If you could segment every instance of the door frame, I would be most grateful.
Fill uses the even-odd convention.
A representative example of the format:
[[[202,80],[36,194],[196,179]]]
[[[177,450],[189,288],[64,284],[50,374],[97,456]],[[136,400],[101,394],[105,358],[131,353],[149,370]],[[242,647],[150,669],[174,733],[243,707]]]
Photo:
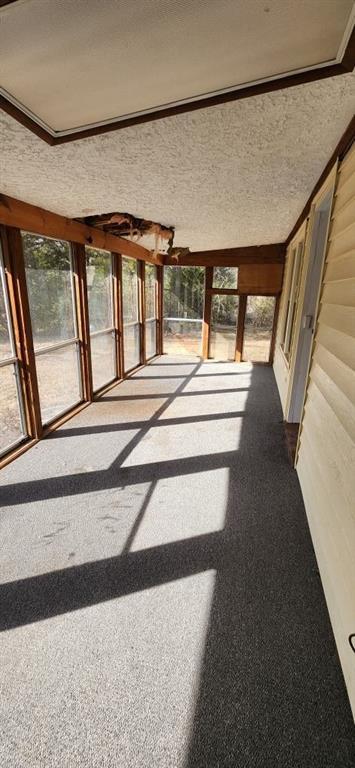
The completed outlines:
[[[290,376],[286,406],[286,420],[290,423],[301,423],[302,421],[308,381],[318,317],[320,306],[320,298],[325,266],[328,243],[329,230],[332,214],[337,168],[336,164],[312,203],[306,236],[303,272],[301,280],[300,297],[298,305],[295,332],[296,337],[292,355]],[[321,253],[317,253],[319,244],[318,238],[323,214],[327,209],[327,220],[324,225],[324,241]],[[306,317],[310,318],[311,325],[307,328],[303,324]],[[311,330],[310,340],[308,344],[305,334],[307,330]],[[316,269],[316,275],[311,273]]]

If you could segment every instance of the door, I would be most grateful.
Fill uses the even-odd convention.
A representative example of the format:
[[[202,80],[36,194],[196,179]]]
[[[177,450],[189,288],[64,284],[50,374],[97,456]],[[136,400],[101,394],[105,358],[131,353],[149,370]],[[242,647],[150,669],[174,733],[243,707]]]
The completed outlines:
[[[299,423],[301,418],[305,391],[307,382],[309,364],[317,313],[319,294],[323,271],[329,223],[333,194],[332,188],[315,208],[310,248],[310,255],[307,272],[301,321],[295,359],[294,372],[288,412],[288,421],[292,423]]]

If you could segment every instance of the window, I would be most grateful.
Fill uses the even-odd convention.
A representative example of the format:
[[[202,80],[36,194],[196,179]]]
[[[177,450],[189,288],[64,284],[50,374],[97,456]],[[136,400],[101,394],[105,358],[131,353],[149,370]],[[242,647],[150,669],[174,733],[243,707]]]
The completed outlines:
[[[213,288],[226,289],[238,289],[238,267],[213,267]]]
[[[155,266],[148,263],[145,266],[145,332],[146,358],[148,359],[156,354],[157,323],[156,319],[157,315],[156,300],[157,270]]]
[[[35,354],[42,422],[46,424],[72,407],[82,399],[78,338],[74,297],[72,259],[70,247],[67,242],[43,237],[39,235],[22,233],[24,258]]]
[[[164,352],[172,354],[200,354],[202,338],[202,326],[204,291],[204,267],[182,267],[166,266],[164,270]]]
[[[138,261],[123,256],[122,261],[122,289],[123,311],[123,329],[124,351],[124,361],[125,373],[138,366],[141,360],[140,355],[140,328],[139,313],[138,290]]]
[[[2,253],[0,245],[0,455],[15,446],[26,434],[22,403],[22,395],[19,382],[19,366],[15,350],[4,269]]]
[[[292,261],[289,288],[283,335],[281,345],[287,358],[289,358],[291,353],[294,334],[294,329],[297,312],[297,308],[299,293],[302,267],[304,244],[302,240],[292,251],[291,256]]]
[[[94,392],[98,390],[117,377],[116,350],[113,307],[113,290],[112,257],[110,252],[87,247],[86,252],[87,283],[90,333],[91,360]]]
[[[210,340],[209,349],[209,357],[215,358],[221,360],[235,360],[236,348],[236,337],[239,297],[231,295],[217,295],[212,295],[211,318]]]
[[[259,296],[247,296],[247,303],[244,329],[243,352],[243,360],[253,362],[269,362],[273,326],[275,309],[275,297]]]

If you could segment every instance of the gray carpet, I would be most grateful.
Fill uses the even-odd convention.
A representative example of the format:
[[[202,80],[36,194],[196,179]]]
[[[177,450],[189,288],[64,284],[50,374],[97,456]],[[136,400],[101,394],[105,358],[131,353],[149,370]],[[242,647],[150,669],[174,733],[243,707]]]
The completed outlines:
[[[310,538],[296,474],[287,462],[279,401],[271,368],[246,364],[199,362],[198,358],[161,358],[114,389],[0,473],[1,571],[0,601],[1,731],[0,761],[3,768],[61,767],[210,768],[349,768],[354,765],[353,725]]]

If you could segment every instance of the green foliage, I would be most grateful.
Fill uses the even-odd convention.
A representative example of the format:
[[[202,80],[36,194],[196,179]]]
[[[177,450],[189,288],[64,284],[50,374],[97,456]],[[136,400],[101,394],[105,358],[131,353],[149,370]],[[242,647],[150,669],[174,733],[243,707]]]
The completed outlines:
[[[164,268],[164,316],[169,317],[193,318],[200,319],[203,315],[204,289],[204,275],[205,271],[203,267],[177,267],[169,266]]]

